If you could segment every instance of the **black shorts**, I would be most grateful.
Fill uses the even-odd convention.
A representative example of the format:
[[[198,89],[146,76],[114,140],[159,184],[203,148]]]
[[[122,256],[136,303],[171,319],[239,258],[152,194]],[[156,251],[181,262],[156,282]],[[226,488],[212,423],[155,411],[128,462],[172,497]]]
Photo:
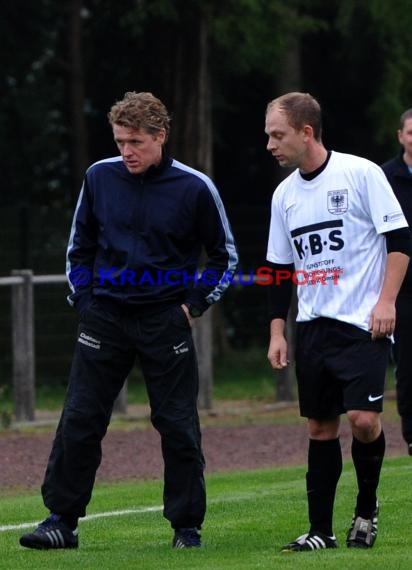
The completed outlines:
[[[296,358],[296,373],[298,385],[300,412],[301,416],[321,420],[332,419],[350,410],[368,410],[382,412],[385,381],[391,341],[386,338],[372,340],[370,333],[350,324],[327,318],[319,318],[312,321],[297,323]]]

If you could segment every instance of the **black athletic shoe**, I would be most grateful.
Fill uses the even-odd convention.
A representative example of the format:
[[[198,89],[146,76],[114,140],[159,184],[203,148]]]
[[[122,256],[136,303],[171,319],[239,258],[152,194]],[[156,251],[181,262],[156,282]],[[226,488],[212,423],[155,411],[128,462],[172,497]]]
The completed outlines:
[[[337,548],[338,545],[335,536],[330,537],[322,533],[318,532],[310,532],[300,536],[294,541],[284,546],[280,551],[285,553],[290,552],[308,551],[317,550],[331,548]]]
[[[172,546],[174,548],[186,548],[201,547],[201,537],[198,532],[197,528],[180,528],[175,530],[174,539],[173,537]]]
[[[370,519],[365,519],[357,515],[356,510],[352,519],[351,526],[347,534],[346,543],[348,547],[357,548],[372,548],[377,537],[378,530],[377,526],[378,520],[379,507],[377,502],[376,507],[371,516]]]
[[[412,443],[408,443],[407,446],[408,453],[411,457],[412,455]]]
[[[31,533],[21,536],[20,541],[20,545],[28,548],[39,549],[78,548],[78,529],[72,530],[62,521],[60,515],[51,514],[47,519],[40,523],[38,527]]]

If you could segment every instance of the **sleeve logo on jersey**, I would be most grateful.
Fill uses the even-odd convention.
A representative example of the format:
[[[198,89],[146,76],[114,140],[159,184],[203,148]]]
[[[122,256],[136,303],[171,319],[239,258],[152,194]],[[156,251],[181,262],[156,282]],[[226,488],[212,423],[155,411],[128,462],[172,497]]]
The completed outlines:
[[[386,222],[395,222],[403,218],[403,213],[400,211],[396,212],[393,212],[384,216],[383,217],[383,221]]]
[[[328,211],[332,214],[339,215],[347,212],[348,206],[348,192],[347,188],[342,190],[332,190],[327,192]]]

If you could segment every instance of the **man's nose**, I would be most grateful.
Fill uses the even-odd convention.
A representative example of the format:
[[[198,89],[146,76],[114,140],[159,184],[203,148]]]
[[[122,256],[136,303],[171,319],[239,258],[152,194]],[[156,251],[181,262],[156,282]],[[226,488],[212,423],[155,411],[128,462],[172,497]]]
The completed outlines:
[[[123,156],[128,155],[130,155],[132,152],[132,147],[129,143],[125,142],[123,146],[122,151]]]

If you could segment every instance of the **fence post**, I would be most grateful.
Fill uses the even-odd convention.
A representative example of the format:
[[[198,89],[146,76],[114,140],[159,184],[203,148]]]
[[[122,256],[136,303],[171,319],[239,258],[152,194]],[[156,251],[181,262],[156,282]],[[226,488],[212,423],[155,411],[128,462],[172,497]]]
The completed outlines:
[[[213,307],[210,307],[200,318],[195,321],[195,325],[193,329],[193,336],[198,358],[199,372],[199,396],[198,398],[199,408],[209,410],[212,408],[213,389],[213,353],[212,330]]]
[[[114,403],[113,410],[114,413],[122,414],[126,414],[127,412],[128,400],[128,392],[127,385],[128,381],[127,378]]]
[[[34,422],[35,416],[35,375],[34,352],[34,325],[33,302],[33,272],[29,270],[13,270],[11,275],[22,278],[22,283],[12,285],[12,337],[13,359],[13,380],[14,414],[17,421],[25,420]]]

